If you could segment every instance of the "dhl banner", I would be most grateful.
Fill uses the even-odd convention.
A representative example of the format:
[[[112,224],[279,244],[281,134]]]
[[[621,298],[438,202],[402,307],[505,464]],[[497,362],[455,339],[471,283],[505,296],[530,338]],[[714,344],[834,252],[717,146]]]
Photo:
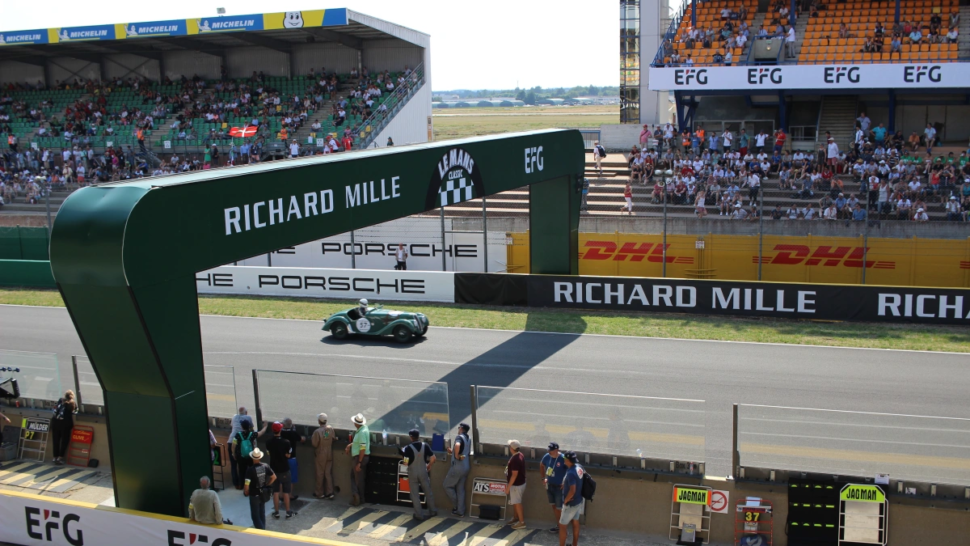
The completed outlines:
[[[869,238],[867,249],[862,237],[833,237],[764,235],[760,257],[762,281],[851,284],[862,284],[865,269],[865,284],[936,287],[970,287],[970,240]],[[727,235],[668,235],[665,253],[662,234],[581,233],[579,237],[579,275],[604,276],[661,277],[666,260],[666,277],[735,280],[758,280],[759,252],[759,236]],[[529,273],[529,239],[527,233],[512,233],[508,253],[508,272]]]

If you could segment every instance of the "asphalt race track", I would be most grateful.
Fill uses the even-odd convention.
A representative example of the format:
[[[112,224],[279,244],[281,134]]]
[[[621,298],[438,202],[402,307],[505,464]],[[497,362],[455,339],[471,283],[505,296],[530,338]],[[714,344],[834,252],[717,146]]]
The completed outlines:
[[[447,383],[452,426],[469,415],[469,385],[564,391],[631,396],[623,398],[507,391],[484,406],[480,414],[486,433],[497,437],[533,429],[537,421],[554,440],[563,434],[578,443],[606,441],[621,410],[629,435],[622,448],[643,450],[646,456],[671,456],[693,449],[707,464],[708,475],[729,475],[733,403],[887,413],[892,416],[741,407],[742,464],[781,462],[801,468],[863,473],[888,472],[892,475],[970,485],[970,382],[969,355],[604,336],[548,334],[431,327],[427,338],[408,345],[372,340],[332,341],[319,322],[205,316],[201,318],[206,365],[233,366],[238,404],[253,406],[252,369],[333,374]],[[70,378],[70,356],[85,354],[65,309],[0,305],[0,351],[57,352],[62,378]],[[313,415],[337,405],[330,396],[353,400],[353,393],[307,379],[280,382],[282,391],[263,403],[295,416]],[[231,396],[221,396],[225,410],[231,407]],[[223,386],[231,394],[227,374],[222,374]],[[658,397],[678,400],[651,400],[634,397]],[[913,416],[937,416],[951,419],[926,419]]]

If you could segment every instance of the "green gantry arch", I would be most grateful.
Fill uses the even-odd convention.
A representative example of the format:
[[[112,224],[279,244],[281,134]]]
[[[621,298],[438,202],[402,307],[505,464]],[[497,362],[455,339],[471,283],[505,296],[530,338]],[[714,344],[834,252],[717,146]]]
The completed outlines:
[[[119,507],[182,516],[199,476],[210,473],[207,437],[207,413],[195,273],[214,267],[291,246],[430,210],[434,208],[530,185],[531,266],[534,273],[577,274],[578,225],[585,149],[579,131],[551,130],[323,156],[90,187],[74,192],[61,207],[53,226],[50,251],[52,271],[74,324],[104,390],[115,497]]]

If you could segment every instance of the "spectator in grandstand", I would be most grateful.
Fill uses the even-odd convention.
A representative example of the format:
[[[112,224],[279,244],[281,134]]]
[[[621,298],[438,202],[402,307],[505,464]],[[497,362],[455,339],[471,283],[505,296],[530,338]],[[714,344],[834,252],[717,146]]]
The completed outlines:
[[[204,524],[232,524],[232,522],[223,518],[222,510],[220,500],[218,494],[210,489],[210,479],[207,475],[200,478],[200,488],[196,490],[191,494],[188,508],[189,518],[196,522]]]
[[[903,195],[899,194],[896,201],[896,211],[897,219],[902,220],[909,220],[912,209],[912,201]]]
[[[844,22],[843,21],[840,25],[839,29],[838,34],[839,39],[845,39],[850,37],[849,31],[848,28]]]
[[[958,27],[954,26],[951,26],[948,31],[946,35],[945,43],[958,43],[959,39],[959,34]]]
[[[748,213],[742,206],[742,202],[736,202],[734,205],[734,210],[731,216],[731,220],[744,220],[748,217]]]
[[[796,58],[796,50],[795,52],[797,38],[795,29],[793,25],[789,25],[789,27],[785,38],[786,54],[788,58]]]
[[[869,117],[864,113],[866,112],[861,112],[859,116],[856,120],[863,133],[866,134],[869,132],[869,128],[871,125],[871,121]]]
[[[508,441],[508,445],[511,455],[506,468],[506,475],[509,498],[509,502],[512,506],[514,513],[511,523],[511,528],[516,530],[525,528],[523,500],[526,487],[526,469],[525,456],[520,450],[520,442],[514,439]]]
[[[632,188],[631,184],[628,181],[624,188],[624,194],[625,204],[620,208],[621,212],[625,210],[627,211],[628,215],[633,215]]]
[[[965,196],[961,205],[961,209],[962,221],[966,222],[970,221],[970,196]]]
[[[830,167],[835,168],[838,163],[839,159],[839,149],[837,144],[834,139],[830,138],[828,140],[826,151],[826,157],[827,163]]]
[[[787,136],[783,128],[779,128],[775,133],[775,141],[773,150],[777,153],[780,153],[784,147]]]
[[[923,38],[923,35],[919,27],[914,26],[911,31],[908,35],[911,44],[919,44]]]
[[[917,209],[915,214],[914,214],[912,220],[921,223],[929,222],[929,218],[923,207]]]
[[[602,175],[602,160],[606,158],[606,150],[600,145],[599,141],[595,141],[594,144],[593,154],[594,162],[599,174]]]
[[[935,144],[937,132],[931,123],[927,123],[926,127],[924,130],[924,137],[927,154],[928,158],[932,153],[932,148]]]

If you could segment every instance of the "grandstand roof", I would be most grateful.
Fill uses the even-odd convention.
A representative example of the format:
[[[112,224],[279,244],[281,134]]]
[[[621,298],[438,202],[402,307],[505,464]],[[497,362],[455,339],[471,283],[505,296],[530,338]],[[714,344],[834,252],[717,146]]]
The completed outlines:
[[[257,46],[287,52],[296,44],[323,42],[337,43],[356,49],[362,49],[364,41],[397,38],[422,47],[430,47],[429,35],[344,8],[331,9],[169,20],[0,32],[0,59],[44,66],[49,58],[64,56],[98,62],[100,55],[123,53],[158,59],[164,52],[189,50],[220,55],[224,50],[238,47]]]

